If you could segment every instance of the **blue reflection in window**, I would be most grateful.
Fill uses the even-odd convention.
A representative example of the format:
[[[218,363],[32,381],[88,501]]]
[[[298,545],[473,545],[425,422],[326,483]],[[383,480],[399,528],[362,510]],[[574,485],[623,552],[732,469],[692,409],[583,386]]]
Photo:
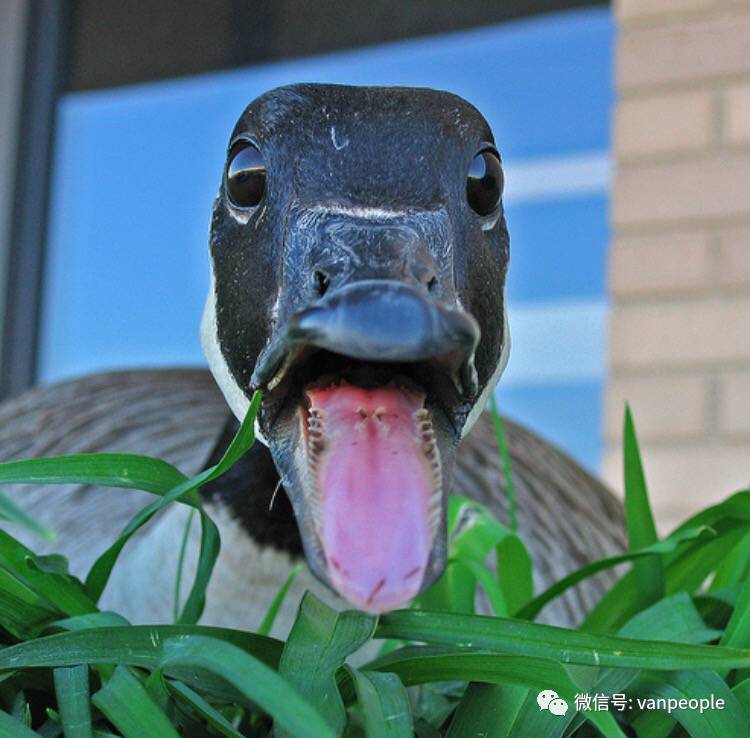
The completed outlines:
[[[507,167],[508,214],[513,252],[508,288],[512,312],[517,311],[522,332],[513,332],[515,346],[539,344],[546,325],[540,305],[558,314],[592,315],[584,345],[597,347],[589,356],[570,355],[559,369],[550,355],[541,378],[519,348],[518,369],[510,368],[508,409],[549,435],[593,468],[599,463],[598,420],[584,428],[571,424],[583,417],[600,417],[598,396],[604,376],[602,310],[606,308],[604,278],[613,24],[608,9],[589,9],[364,49],[114,90],[69,94],[60,102],[40,354],[40,380],[50,381],[109,368],[204,363],[198,343],[198,325],[208,279],[206,240],[211,202],[219,182],[228,135],[238,114],[253,97],[275,86],[298,81],[427,86],[451,90],[473,102],[489,119]],[[577,411],[568,416],[569,403],[549,401],[573,382],[584,382],[593,389],[578,395]]]

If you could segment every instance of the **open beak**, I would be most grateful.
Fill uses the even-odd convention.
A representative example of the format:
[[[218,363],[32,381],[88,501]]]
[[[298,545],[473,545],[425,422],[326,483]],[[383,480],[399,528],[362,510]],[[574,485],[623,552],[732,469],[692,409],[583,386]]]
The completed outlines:
[[[479,328],[473,317],[430,300],[416,288],[391,280],[362,280],[338,290],[312,307],[300,311],[290,319],[284,332],[274,338],[260,357],[252,379],[253,386],[272,389],[279,384],[286,372],[305,347],[313,346],[331,351],[356,359],[383,362],[416,362],[439,358],[450,370],[453,381],[463,394],[470,396],[477,391],[477,378],[473,354],[479,339]]]
[[[472,315],[433,300],[427,291],[393,280],[363,280],[331,292],[315,304],[294,314],[259,358],[252,384],[267,391],[260,423],[296,513],[309,563],[314,572],[354,606],[379,613],[405,605],[441,573],[444,567],[445,472],[451,465],[465,412],[477,395],[477,378],[473,357],[481,333]]]

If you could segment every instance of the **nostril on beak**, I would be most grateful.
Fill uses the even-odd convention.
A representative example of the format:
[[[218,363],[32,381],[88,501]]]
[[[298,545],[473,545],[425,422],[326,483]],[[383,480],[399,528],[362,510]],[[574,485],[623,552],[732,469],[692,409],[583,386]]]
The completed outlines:
[[[432,292],[437,288],[438,280],[436,273],[433,269],[424,269],[415,275],[420,285],[427,289],[428,292]]]
[[[438,278],[436,266],[432,257],[422,257],[416,258],[411,266],[411,276],[420,286],[425,288],[429,292],[434,291],[438,285]]]
[[[324,271],[316,270],[313,276],[314,287],[320,297],[323,297],[327,291],[330,285],[330,278]]]

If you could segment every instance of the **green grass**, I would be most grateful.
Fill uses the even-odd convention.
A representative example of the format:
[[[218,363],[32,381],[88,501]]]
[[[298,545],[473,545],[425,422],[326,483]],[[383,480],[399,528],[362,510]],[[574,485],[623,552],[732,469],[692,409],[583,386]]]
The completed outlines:
[[[0,483],[90,484],[147,490],[156,499],[133,518],[81,582],[69,574],[61,556],[38,556],[3,530],[0,539],[0,737],[135,738],[222,736],[321,738],[337,737],[500,738],[606,735],[652,738],[684,736],[747,737],[750,727],[750,490],[742,491],[690,518],[663,540],[656,534],[633,421],[628,409],[624,431],[626,513],[629,550],[576,571],[543,592],[533,592],[531,559],[516,529],[512,479],[500,417],[493,412],[513,513],[508,529],[477,503],[456,497],[449,501],[450,542],[446,574],[408,609],[377,618],[357,611],[337,613],[307,593],[286,643],[267,636],[296,571],[284,582],[257,633],[199,625],[206,591],[219,550],[219,532],[200,503],[199,487],[228,469],[251,446],[258,397],[221,463],[191,479],[159,459],[118,454],[84,455],[0,464]],[[166,504],[189,504],[202,529],[198,566],[183,608],[176,607],[173,625],[133,626],[117,613],[100,612],[97,604],[125,543]],[[630,567],[575,631],[534,623],[544,606],[593,574],[625,563]],[[633,709],[576,709],[576,695],[625,695],[634,701]],[[51,536],[5,497],[0,495],[0,516],[46,537]],[[564,717],[538,708],[537,693],[553,688],[570,706]],[[378,658],[355,668],[346,660],[375,638],[380,645]],[[679,706],[679,699],[723,699],[723,709],[702,711]],[[637,698],[674,699],[673,711],[638,709]],[[478,589],[495,613],[489,617],[474,613]],[[177,603],[182,582],[181,565],[174,585]],[[188,535],[175,543],[182,561]]]

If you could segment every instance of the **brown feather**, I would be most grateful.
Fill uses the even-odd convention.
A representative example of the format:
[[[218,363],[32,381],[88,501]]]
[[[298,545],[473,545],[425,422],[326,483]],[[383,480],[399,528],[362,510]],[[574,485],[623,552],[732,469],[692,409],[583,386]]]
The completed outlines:
[[[222,430],[229,411],[208,372],[199,368],[112,372],[34,389],[0,405],[0,461],[87,452],[117,451],[161,457],[191,476],[202,469]],[[534,559],[537,588],[542,588],[589,561],[623,550],[625,545],[622,507],[605,487],[564,454],[514,422],[504,420],[516,493],[520,532]],[[56,543],[41,544],[13,526],[5,525],[39,552],[60,551],[69,558],[72,572],[82,575],[97,556],[116,538],[130,517],[153,497],[145,493],[70,485],[55,489],[46,486],[18,485],[6,488],[38,520],[59,533]],[[490,417],[485,413],[462,445],[458,455],[454,491],[486,504],[506,523],[508,515],[503,472]],[[570,592],[547,610],[545,619],[562,623],[576,623],[613,579],[613,572],[598,575]],[[159,535],[174,537],[176,528],[156,523],[142,533],[130,548],[153,546],[154,556],[176,545],[174,540],[156,542]],[[155,593],[138,596],[132,591],[109,592],[112,603],[149,601],[149,610],[158,614],[168,609],[170,593],[158,592],[159,606],[153,605]],[[134,579],[122,576],[113,578],[110,589],[135,587]],[[235,609],[215,602],[206,615],[210,621],[212,612],[231,612]],[[236,558],[238,551],[224,551],[217,570],[220,580],[222,562]],[[231,597],[236,587],[222,587],[219,597]],[[152,566],[163,571],[165,563],[147,558]],[[246,569],[254,562],[241,562]]]

